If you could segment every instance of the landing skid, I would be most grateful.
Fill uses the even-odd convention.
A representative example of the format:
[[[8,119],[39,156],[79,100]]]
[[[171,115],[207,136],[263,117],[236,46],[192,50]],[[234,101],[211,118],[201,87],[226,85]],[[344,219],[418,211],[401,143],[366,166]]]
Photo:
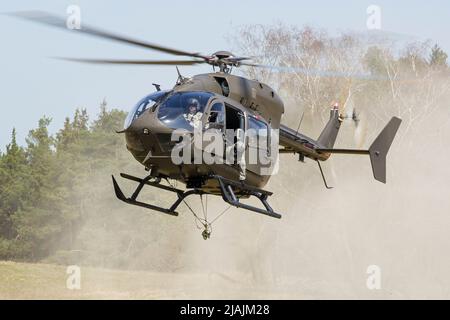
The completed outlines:
[[[245,209],[262,214],[267,215],[274,218],[281,218],[281,215],[273,211],[273,210],[267,201],[268,197],[272,195],[271,192],[260,189],[243,184],[245,183],[238,182],[231,180],[218,176],[213,176],[213,179],[216,179],[219,183],[220,188],[223,200],[231,205],[236,207]],[[235,194],[235,190],[237,190],[241,193],[248,196],[253,196],[259,199],[266,209],[266,210],[249,205],[241,203],[239,199]]]
[[[191,195],[203,195],[207,193],[197,187],[186,191],[161,184],[161,179],[156,179],[152,176],[148,176],[143,179],[126,174],[121,173],[121,177],[139,183],[131,197],[126,197],[123,193],[116,180],[113,175],[112,177],[115,193],[118,199],[126,203],[158,211],[173,216],[178,216],[177,208],[184,199]],[[273,194],[267,191],[246,185],[246,184],[227,179],[216,175],[214,175],[207,178],[218,182],[221,195],[224,201],[232,206],[248,210],[275,218],[281,218],[281,215],[273,211],[266,199]],[[165,208],[136,200],[145,185],[176,193],[178,198],[169,208]],[[263,209],[246,204],[241,203],[239,198],[236,194],[247,196],[253,196],[259,199],[265,208]]]
[[[196,189],[185,191],[175,188],[163,185],[157,180],[156,182],[150,181],[153,177],[149,176],[142,179],[137,177],[132,176],[127,174],[121,173],[121,177],[129,180],[134,181],[139,183],[137,187],[131,197],[126,198],[113,175],[112,178],[116,197],[120,200],[126,203],[150,209],[174,216],[178,216],[178,212],[175,211],[181,202],[187,197],[193,194],[201,195],[205,192]],[[137,198],[140,193],[145,185],[176,193],[178,197],[176,201],[168,208],[165,208],[143,202],[137,201]]]

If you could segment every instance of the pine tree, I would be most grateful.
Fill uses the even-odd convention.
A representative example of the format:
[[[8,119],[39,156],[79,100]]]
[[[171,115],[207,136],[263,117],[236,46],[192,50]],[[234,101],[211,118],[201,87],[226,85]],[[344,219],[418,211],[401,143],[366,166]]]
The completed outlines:
[[[447,61],[448,55],[436,44],[435,44],[431,51],[429,62],[430,66],[438,68],[446,68],[447,66]]]
[[[51,241],[55,242],[55,236],[61,232],[64,224],[61,213],[61,208],[64,204],[62,200],[61,191],[56,182],[58,173],[55,169],[54,141],[53,137],[49,135],[48,129],[51,119],[44,117],[39,120],[38,128],[31,130],[26,140],[27,144],[26,155],[29,175],[27,183],[22,184],[27,187],[28,195],[22,206],[12,217],[13,226],[17,235],[16,239],[11,244],[11,249],[14,253],[14,257],[19,258],[29,258],[34,259],[42,257],[46,255],[50,252],[49,245]]]
[[[54,161],[54,157],[52,149],[54,146],[54,139],[48,134],[48,127],[51,122],[50,118],[44,117],[39,120],[38,128],[30,131],[28,137],[26,138],[27,146],[27,156],[33,181],[30,181],[30,187],[37,191],[37,196],[39,196],[39,190],[44,184],[49,183],[48,178]]]
[[[65,117],[65,121],[62,129],[57,133],[55,142],[57,151],[67,149],[71,143],[73,143],[75,139],[75,136],[72,124],[69,117]]]
[[[27,177],[28,179],[27,172],[28,174],[26,156],[23,148],[18,145],[16,139],[16,132],[13,128],[11,142],[6,147],[6,151],[4,155],[2,155],[0,163],[0,236],[4,238],[9,239],[16,235],[12,227],[11,217],[23,206],[24,201],[28,198],[29,192],[26,187]]]
[[[115,132],[123,127],[123,123],[126,116],[125,112],[114,109],[110,111],[107,110],[107,103],[105,98],[100,105],[100,112],[98,115],[97,120],[95,120],[92,126],[92,130],[95,132],[103,132],[109,134],[115,133]]]
[[[76,109],[76,110],[72,126],[78,132],[88,131],[88,126],[89,116],[88,118],[87,110],[83,108],[84,109]]]

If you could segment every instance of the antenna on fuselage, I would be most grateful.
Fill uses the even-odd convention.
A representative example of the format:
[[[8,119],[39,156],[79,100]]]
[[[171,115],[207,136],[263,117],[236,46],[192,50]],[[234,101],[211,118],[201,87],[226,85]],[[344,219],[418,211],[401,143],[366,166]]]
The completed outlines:
[[[176,66],[177,74],[178,74],[178,78],[176,84],[179,85],[184,83],[187,79],[186,77],[182,76],[178,67],[179,66]]]
[[[300,120],[296,131],[296,135],[297,135],[300,129],[301,125],[303,121],[305,112],[303,111],[302,115]]]

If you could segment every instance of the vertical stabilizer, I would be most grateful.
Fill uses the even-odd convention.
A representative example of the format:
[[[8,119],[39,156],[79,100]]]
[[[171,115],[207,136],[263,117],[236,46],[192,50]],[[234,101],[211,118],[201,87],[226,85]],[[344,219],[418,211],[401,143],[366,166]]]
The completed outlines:
[[[317,141],[322,147],[331,149],[334,145],[341,125],[341,121],[339,118],[339,108],[337,102],[332,108],[330,112],[330,119],[321,133]]]
[[[386,183],[386,157],[394,138],[401,123],[401,118],[393,117],[374,141],[369,149],[369,153],[373,171],[374,178],[382,183]]]

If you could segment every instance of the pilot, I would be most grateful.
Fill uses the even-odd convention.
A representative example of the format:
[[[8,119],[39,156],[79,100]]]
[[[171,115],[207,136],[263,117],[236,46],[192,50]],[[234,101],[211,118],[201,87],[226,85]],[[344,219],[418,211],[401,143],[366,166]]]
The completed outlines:
[[[190,98],[188,101],[187,106],[187,112],[183,115],[186,120],[191,126],[195,128],[199,128],[201,125],[201,118],[203,114],[200,110],[200,104],[198,100],[194,98]]]

